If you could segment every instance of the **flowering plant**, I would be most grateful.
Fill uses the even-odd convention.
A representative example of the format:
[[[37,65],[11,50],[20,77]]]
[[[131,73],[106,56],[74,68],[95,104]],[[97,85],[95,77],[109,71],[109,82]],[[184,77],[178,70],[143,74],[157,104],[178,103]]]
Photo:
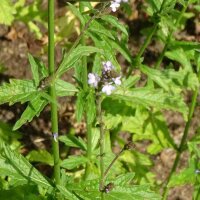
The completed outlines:
[[[48,67],[40,60],[29,54],[28,58],[31,68],[32,80],[11,79],[9,83],[3,83],[0,87],[0,104],[8,103],[12,105],[18,102],[27,106],[15,124],[12,130],[0,122],[0,195],[1,199],[8,199],[12,197],[22,199],[48,199],[91,200],[95,199],[108,200],[141,200],[145,199],[152,200],[166,199],[170,189],[175,186],[189,183],[194,185],[194,199],[199,199],[199,175],[200,169],[198,148],[199,144],[198,128],[195,135],[188,136],[193,114],[197,105],[199,89],[200,67],[199,44],[195,42],[181,41],[177,38],[186,33],[182,30],[188,17],[193,15],[187,12],[187,8],[199,10],[199,6],[196,0],[183,1],[167,0],[147,0],[141,8],[149,26],[141,30],[142,39],[138,41],[138,51],[132,27],[130,28],[113,15],[125,16],[124,22],[140,16],[130,14],[131,8],[130,3],[136,3],[140,8],[140,2],[123,0],[101,1],[96,7],[90,2],[82,0],[77,4],[67,4],[68,9],[74,17],[68,28],[64,27],[58,37],[63,34],[68,36],[64,45],[70,47],[63,54],[62,58],[58,65],[55,62],[55,32],[58,21],[54,19],[54,0],[48,0]],[[51,134],[48,139],[52,144],[52,153],[44,149],[34,150],[22,155],[15,143],[10,138],[10,133],[18,135],[17,130],[40,115],[47,105],[49,107],[51,118]],[[59,97],[69,97],[75,105],[75,112],[72,117],[76,122],[73,127],[65,128],[65,131],[60,131],[59,124],[61,120],[60,115]],[[166,149],[171,149],[175,158],[170,173],[165,176],[165,180],[156,177],[154,164],[159,160]],[[168,122],[165,118],[166,109],[175,115],[179,113],[186,125],[179,141],[169,132],[173,130],[168,127]],[[0,23],[11,24],[14,16],[10,2],[6,0],[2,0],[0,10],[5,12],[0,13]],[[175,173],[184,151],[189,152],[188,165],[179,173]],[[155,44],[160,48],[152,62],[148,61],[149,46]],[[38,170],[45,164],[52,173],[48,178]],[[80,28],[76,28],[78,37],[70,37],[71,27],[80,23]],[[73,79],[68,82],[61,77],[71,69],[70,75]],[[192,96],[189,106],[184,100],[188,90]],[[75,127],[78,123],[82,124],[81,131],[86,134],[77,133]],[[13,4],[19,8],[24,5],[24,1],[19,0]],[[34,13],[34,6],[27,10]],[[4,137],[1,130],[3,130],[9,137]],[[10,18],[9,23],[5,23],[6,17]],[[160,188],[163,192],[160,196]],[[125,12],[120,12],[121,8]],[[131,44],[134,48],[130,48]],[[68,117],[68,113],[64,114]]]

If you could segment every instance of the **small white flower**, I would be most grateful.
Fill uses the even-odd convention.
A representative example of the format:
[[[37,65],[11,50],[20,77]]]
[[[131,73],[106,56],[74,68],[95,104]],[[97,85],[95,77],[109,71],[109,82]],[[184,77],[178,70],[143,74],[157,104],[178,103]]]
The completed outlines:
[[[107,72],[108,71],[112,71],[110,70],[114,69],[114,66],[113,66],[111,61],[105,61],[107,62],[102,62],[103,66],[104,66],[103,70]]]
[[[110,7],[114,13],[115,11],[116,13],[117,8],[121,7],[120,6],[120,3],[119,3],[115,1],[111,1],[111,3]]]
[[[122,2],[127,3],[129,1],[127,0],[122,0]]]
[[[113,78],[112,79],[116,85],[121,85],[121,79],[120,81],[121,77],[120,75],[119,77]]]
[[[88,84],[96,88],[98,85],[99,80],[100,82],[100,78],[97,74],[91,73],[89,73],[88,76]]]
[[[106,95],[110,95],[111,94],[114,89],[115,91],[115,87],[112,85],[110,84],[112,83],[108,83],[104,85],[102,89],[102,92],[106,94]]]

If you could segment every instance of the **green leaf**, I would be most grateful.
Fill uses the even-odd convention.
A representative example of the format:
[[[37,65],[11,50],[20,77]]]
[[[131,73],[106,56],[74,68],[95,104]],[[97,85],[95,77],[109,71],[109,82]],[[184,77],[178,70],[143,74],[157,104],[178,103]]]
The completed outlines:
[[[0,174],[3,175],[16,178],[17,177],[20,179],[26,182],[27,184],[31,182],[48,189],[51,188],[52,188],[52,186],[42,174],[37,170],[21,155],[14,151],[10,149],[10,147],[2,142],[2,140],[0,140]]]
[[[56,91],[57,96],[73,96],[74,94],[74,93],[78,92],[78,89],[72,84],[68,82],[64,81],[60,79],[56,79],[55,85]]]
[[[114,183],[113,186],[108,193],[104,193],[104,199],[107,200],[142,200],[146,199],[151,200],[157,200],[161,199],[160,195],[155,193],[149,189],[149,186],[144,185],[140,186],[132,185],[127,184],[123,186],[115,185],[115,181],[114,180],[110,182],[108,182],[105,184]],[[98,180],[92,180],[84,183],[85,182],[80,183],[79,186],[72,184],[71,187],[67,187],[74,192],[80,197],[85,200],[97,199],[101,199],[101,192],[99,192],[99,184]]]
[[[132,172],[128,172],[130,173],[123,174],[115,178],[114,183],[116,185],[121,186],[125,186],[129,184],[133,179],[135,175],[136,174]]]
[[[0,87],[0,104],[3,104],[8,102],[11,104],[15,104],[13,103],[19,102],[23,103],[32,99],[37,93],[37,89],[34,85],[34,82],[31,80],[22,80],[12,79],[11,78],[10,83],[5,83],[1,86]]]
[[[187,57],[187,55],[183,49],[181,48],[177,49],[175,49],[171,51],[166,52],[165,56],[166,54],[166,58],[167,57],[172,60],[174,60],[180,63],[186,70],[191,71],[192,71],[192,67],[190,61]]]
[[[22,138],[22,134],[21,133],[17,131],[13,131],[12,128],[12,126],[7,123],[1,122],[0,120],[0,138],[7,144],[9,144],[10,148],[13,149],[18,149],[21,145],[20,141],[17,141]]]
[[[85,20],[82,15],[80,11],[72,4],[68,3],[69,8],[72,12],[80,21],[83,26],[85,24]]]
[[[36,185],[27,184],[25,185],[21,185],[13,188],[13,187],[10,188],[6,190],[0,190],[0,199],[5,200],[25,200],[23,199],[30,200],[45,200],[46,198],[39,194],[39,193],[38,189]]]
[[[196,179],[198,175],[198,174],[195,173],[196,168],[195,167],[195,159],[191,158],[190,159],[189,167],[182,170],[178,173],[174,173],[168,185],[170,187],[178,186],[188,184],[192,184],[194,185],[196,181]]]
[[[14,19],[13,12],[14,14],[15,10],[13,6],[11,5],[11,1],[9,0],[1,0],[0,7],[0,24],[11,25],[11,24]]]
[[[27,107],[23,113],[20,118],[15,124],[13,128],[13,130],[17,130],[19,128],[28,121],[28,122],[32,121],[33,117],[38,116],[39,116],[40,113],[44,108],[47,104],[48,103],[46,99],[42,98],[40,93],[38,93],[29,103]]]
[[[37,162],[44,163],[48,165],[53,166],[54,164],[53,156],[47,151],[46,150],[42,150],[36,151],[37,150],[33,150],[31,151],[30,151],[26,157],[30,162]]]
[[[135,113],[135,116],[129,116],[123,117],[121,130],[124,131],[129,131],[130,133],[134,133],[133,138],[134,141],[141,141],[148,140],[152,141],[148,147],[147,149],[148,153],[152,154],[156,154],[158,153],[162,150],[166,148],[172,147],[176,148],[176,147],[172,139],[168,130],[168,128],[164,118],[161,112],[157,111],[158,112],[150,112],[147,110],[138,108]]]
[[[61,162],[61,167],[64,168],[71,170],[72,169],[79,167],[81,165],[87,164],[85,163],[89,160],[85,157],[83,156],[69,156],[69,157]]]
[[[119,19],[118,18],[111,15],[104,15],[100,18],[103,20],[109,23],[110,23],[111,26],[115,27],[121,31],[128,37],[128,33],[124,25],[120,23]]]
[[[73,200],[79,200],[75,195],[66,188],[60,185],[58,185],[56,186],[63,196],[64,196],[68,199]]]
[[[37,87],[39,84],[40,79],[39,81],[39,79],[38,66],[36,61],[34,57],[30,54],[28,54],[29,62],[31,65],[31,69],[33,77],[33,79],[35,83],[35,87]]]
[[[111,32],[111,31],[106,28],[100,23],[96,20],[93,20],[90,25],[87,31],[90,32],[92,32],[98,35],[102,35],[102,34],[108,37],[109,38],[113,39],[113,40],[115,39]]]
[[[58,77],[60,76],[68,70],[73,67],[73,66],[77,61],[81,59],[82,56],[88,56],[92,53],[98,52],[102,52],[102,50],[98,48],[90,46],[82,46],[80,45],[74,49],[70,54],[70,55],[65,54],[63,59],[56,73],[56,74]]]
[[[72,135],[68,135],[66,136],[61,136],[60,135],[59,140],[65,144],[67,146],[72,147],[76,147],[81,149],[85,151],[86,149],[86,144],[79,136],[78,138]]]
[[[183,69],[179,69],[179,71],[175,71],[174,69],[164,70],[158,70],[150,68],[146,66],[142,65],[140,68],[143,73],[144,73],[161,87],[167,91],[169,92],[169,91],[173,93],[179,93],[181,92],[183,88],[194,90],[199,87],[199,82],[196,74],[190,71]]]
[[[127,102],[131,102],[135,104],[136,105],[141,105],[147,108],[152,106],[152,107],[160,109],[168,109],[181,112],[182,113],[186,116],[188,109],[187,111],[187,107],[185,104],[183,100],[180,96],[176,95],[177,96],[169,95],[168,93],[164,93],[163,90],[158,89],[140,88],[133,88],[135,89],[127,90],[116,90],[111,97],[114,99],[117,99],[122,100]]]

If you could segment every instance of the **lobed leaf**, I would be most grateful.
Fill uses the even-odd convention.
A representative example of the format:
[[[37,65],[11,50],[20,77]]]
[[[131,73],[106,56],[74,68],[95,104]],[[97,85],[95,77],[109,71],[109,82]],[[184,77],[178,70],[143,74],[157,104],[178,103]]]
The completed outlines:
[[[52,186],[51,183],[36,169],[28,162],[26,158],[14,151],[10,149],[10,147],[2,142],[2,140],[0,140],[0,174],[3,175],[13,177],[20,177],[18,178],[26,182],[27,184],[31,182],[35,184],[43,187],[48,189],[53,187]]]
[[[158,89],[140,88],[133,88],[135,89],[125,90],[117,90],[117,91],[113,93],[112,98],[134,103],[136,105],[141,105],[147,108],[150,107],[152,107],[160,109],[168,109],[181,112],[182,113],[186,116],[186,115],[188,111],[187,107],[184,102],[182,98],[179,96],[178,95],[174,96],[167,93],[164,93],[163,90]]]
[[[74,64],[80,59],[84,56],[88,56],[93,53],[98,52],[102,52],[102,50],[96,47],[88,46],[83,46],[79,45],[69,54],[71,55],[64,55],[64,57],[57,71],[56,70],[56,74],[58,77],[60,76],[68,70],[73,67]]]
[[[30,151],[26,157],[30,162],[37,162],[44,163],[48,165],[53,166],[54,164],[53,156],[47,151],[46,150],[42,150],[36,151],[37,150],[33,150],[31,151]]]
[[[44,108],[47,104],[48,102],[46,99],[42,98],[40,93],[37,93],[34,98],[30,101],[27,107],[23,113],[20,118],[15,124],[13,128],[13,130],[17,130],[19,128],[28,121],[28,122],[32,121],[33,117],[38,116],[39,116],[40,113]]]
[[[89,160],[85,157],[83,156],[69,156],[69,157],[61,162],[61,167],[64,168],[71,170],[72,169],[79,167],[81,165],[87,164],[85,163]]]
[[[57,96],[61,96],[59,97],[66,96],[72,96],[78,91],[76,87],[72,84],[68,82],[64,81],[60,79],[56,79],[55,86]]]
[[[17,102],[19,102],[23,103],[27,101],[30,101],[37,93],[37,89],[34,85],[34,81],[30,80],[22,80],[12,79],[11,78],[10,83],[5,83],[1,86],[0,87],[0,104],[8,103],[13,104]]]
[[[0,7],[0,24],[11,25],[12,21],[14,20],[14,16],[13,15],[15,11],[14,7],[11,5],[11,1],[9,0],[1,0]]]

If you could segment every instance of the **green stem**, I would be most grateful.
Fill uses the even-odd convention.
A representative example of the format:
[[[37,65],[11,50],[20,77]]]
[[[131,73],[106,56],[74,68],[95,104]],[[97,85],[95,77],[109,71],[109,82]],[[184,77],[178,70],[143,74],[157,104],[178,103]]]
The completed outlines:
[[[87,140],[87,153],[88,163],[87,161],[84,177],[84,179],[87,179],[91,171],[91,165],[92,147],[92,124],[88,123],[88,120],[86,116],[86,120],[87,136],[86,134]],[[87,81],[88,77],[87,64],[87,58],[85,55],[82,59],[82,66],[83,88],[86,93],[88,89],[88,85]],[[83,46],[87,45],[86,44],[86,39],[84,35],[83,35],[80,41]],[[79,4],[80,12],[84,12],[84,5],[81,3]],[[84,27],[81,27],[81,28],[83,32]],[[90,106],[89,104],[88,106]]]
[[[53,101],[51,104],[51,117],[52,129],[52,133],[54,138],[52,140],[53,153],[54,161],[54,176],[56,184],[59,184],[60,182],[60,165],[59,160],[60,162],[59,153],[59,144],[57,139],[58,135],[58,120],[57,105],[55,102],[57,101],[56,96],[55,84],[53,80],[50,87],[50,94]],[[55,61],[54,46],[55,46],[54,41],[54,0],[49,0],[48,3],[48,37],[49,39],[48,44],[49,42],[48,49],[48,54],[49,70],[49,74],[50,76],[54,76],[55,70],[55,64],[54,59]]]
[[[104,199],[103,188],[104,190],[104,151],[105,139],[104,126],[103,121],[102,110],[101,106],[102,100],[101,96],[98,96],[97,99],[97,110],[99,123],[100,129],[100,142],[99,140],[100,148],[100,178],[99,189],[101,193],[102,191],[101,199]]]
[[[163,195],[163,200],[165,200],[167,198],[168,190],[169,190],[168,185],[170,181],[172,176],[176,170],[179,162],[180,161],[180,157],[184,149],[184,146],[186,142],[190,126],[196,103],[199,89],[196,89],[193,94],[192,99],[192,101],[189,109],[188,120],[185,127],[184,132],[182,137],[181,142],[178,149],[175,160],[174,161],[173,166],[167,179],[166,184],[164,188]]]
[[[183,15],[185,12],[188,6],[188,2],[187,5],[184,7],[183,8],[181,11],[180,15],[178,16],[178,20],[177,18],[175,25],[174,23],[174,28],[170,30],[170,31],[166,40],[165,45],[162,52],[159,57],[155,65],[156,70],[160,65],[164,57],[165,53],[168,48],[169,44],[171,40],[172,35],[176,29],[176,28],[179,24],[181,19],[182,19]]]

